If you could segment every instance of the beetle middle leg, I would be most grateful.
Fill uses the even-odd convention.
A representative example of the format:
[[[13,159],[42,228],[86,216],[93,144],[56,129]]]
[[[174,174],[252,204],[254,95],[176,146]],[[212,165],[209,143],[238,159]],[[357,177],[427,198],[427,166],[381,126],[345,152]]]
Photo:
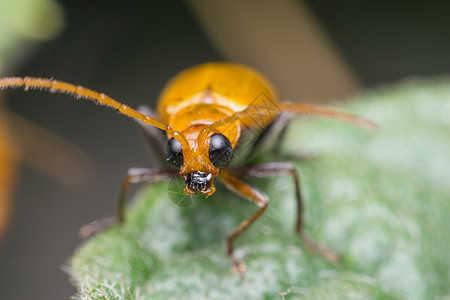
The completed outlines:
[[[116,216],[95,221],[83,226],[80,230],[80,236],[84,238],[88,237],[99,231],[106,229],[114,225],[123,223],[125,218],[124,219],[125,203],[126,205],[128,187],[130,183],[153,182],[169,179],[178,174],[178,171],[173,169],[145,168],[129,168],[122,182],[116,204]]]
[[[297,219],[295,227],[295,231],[309,251],[318,253],[325,257],[329,261],[336,264],[340,263],[340,257],[335,251],[328,247],[314,241],[303,229],[303,204],[301,192],[301,188],[298,174],[294,167],[291,163],[283,162],[276,162],[272,163],[267,163],[249,167],[245,167],[230,169],[229,172],[238,176],[247,176],[263,178],[266,177],[283,174],[292,176],[295,186],[297,206]]]

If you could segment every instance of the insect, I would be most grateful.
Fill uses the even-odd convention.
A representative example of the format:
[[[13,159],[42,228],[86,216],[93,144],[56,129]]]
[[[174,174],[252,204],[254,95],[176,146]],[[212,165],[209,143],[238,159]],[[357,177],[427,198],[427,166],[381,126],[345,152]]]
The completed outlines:
[[[124,209],[127,190],[129,183],[160,181],[179,175],[185,182],[184,194],[189,195],[200,194],[208,196],[215,192],[214,180],[219,179],[226,187],[240,196],[255,203],[259,208],[255,213],[244,220],[226,236],[226,253],[230,256],[233,270],[243,274],[244,265],[234,255],[234,240],[262,215],[268,206],[269,199],[265,194],[242,180],[242,176],[267,177],[283,174],[291,176],[295,184],[297,207],[297,218],[295,230],[308,249],[320,253],[333,262],[339,259],[331,249],[317,244],[304,232],[302,216],[303,212],[299,176],[291,163],[267,163],[253,166],[245,165],[247,158],[240,156],[241,165],[232,165],[243,139],[251,140],[247,145],[249,156],[266,142],[268,136],[276,133],[280,136],[291,114],[310,114],[343,120],[371,129],[376,128],[373,123],[363,118],[314,105],[281,102],[270,82],[257,72],[246,66],[230,63],[205,63],[180,72],[166,85],[161,94],[155,112],[144,106],[135,110],[103,94],[75,85],[51,79],[10,77],[0,79],[0,89],[23,87],[27,89],[44,89],[52,92],[65,93],[80,98],[90,100],[117,110],[121,113],[138,121],[144,132],[153,145],[160,145],[159,149],[165,148],[165,160],[176,168],[129,168],[122,182],[117,203],[117,214],[114,222],[124,223]],[[93,231],[110,224],[112,220],[99,223],[89,230]]]

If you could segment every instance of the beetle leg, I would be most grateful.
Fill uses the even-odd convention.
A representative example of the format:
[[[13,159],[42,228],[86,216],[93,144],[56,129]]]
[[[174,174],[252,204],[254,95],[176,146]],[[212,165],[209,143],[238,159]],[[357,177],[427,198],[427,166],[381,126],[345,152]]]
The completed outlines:
[[[295,168],[291,163],[283,162],[275,162],[273,163],[269,163],[248,167],[237,168],[228,170],[234,175],[241,176],[247,176],[263,178],[266,177],[283,174],[292,176],[295,186],[297,206],[297,219],[295,227],[295,231],[299,236],[309,251],[321,254],[330,262],[337,264],[340,262],[340,257],[334,250],[324,245],[319,244],[306,234],[303,228],[303,204],[299,176]]]
[[[282,142],[286,133],[289,123],[295,115],[290,112],[281,112],[273,121],[272,123],[267,126],[259,136],[257,140],[253,146],[252,153],[259,151],[261,148],[266,151],[274,153],[276,156],[280,153]]]
[[[116,204],[116,216],[114,217],[98,220],[83,226],[80,230],[80,235],[82,238],[86,238],[97,232],[108,228],[116,224],[122,224],[124,221],[124,211],[129,183],[152,182],[164,180],[172,177],[179,173],[174,169],[142,168],[129,168],[122,182]]]
[[[239,273],[242,277],[245,269],[245,265],[234,257],[234,249],[233,244],[235,239],[245,230],[257,219],[262,215],[268,206],[269,198],[264,194],[257,189],[241,181],[235,177],[226,172],[222,172],[218,178],[231,190],[237,194],[247,199],[256,203],[260,208],[257,212],[242,222],[231,232],[227,235],[227,239],[226,252],[231,258],[233,267],[232,271]]]

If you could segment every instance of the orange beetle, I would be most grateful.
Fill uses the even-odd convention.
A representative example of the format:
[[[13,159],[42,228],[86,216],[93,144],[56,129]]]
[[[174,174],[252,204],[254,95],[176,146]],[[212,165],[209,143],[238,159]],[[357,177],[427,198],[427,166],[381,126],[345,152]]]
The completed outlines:
[[[145,168],[133,168],[129,169],[122,183],[118,199],[116,218],[93,223],[85,227],[85,233],[89,234],[113,223],[124,221],[124,207],[128,183],[163,180],[179,175],[183,178],[186,185],[184,192],[188,195],[199,194],[210,195],[215,192],[214,180],[218,178],[228,188],[237,194],[259,205],[259,210],[236,227],[227,237],[226,251],[231,258],[234,269],[242,274],[244,265],[233,256],[233,241],[264,212],[268,205],[269,198],[257,189],[240,180],[241,176],[267,177],[279,174],[287,174],[293,177],[296,189],[297,208],[297,220],[295,231],[305,243],[308,249],[319,252],[332,261],[337,261],[338,257],[331,249],[317,244],[306,235],[302,228],[302,200],[297,172],[291,163],[268,163],[260,165],[231,167],[230,162],[238,157],[236,150],[241,140],[253,136],[248,146],[250,154],[262,145],[269,134],[280,134],[290,116],[286,113],[313,114],[348,121],[370,129],[376,128],[372,122],[349,114],[337,112],[320,106],[280,102],[275,90],[267,79],[249,67],[230,63],[207,63],[184,70],[169,82],[161,93],[155,115],[148,107],[142,107],[137,111],[105,95],[82,87],[51,79],[31,78],[0,78],[0,89],[20,87],[27,89],[46,89],[50,91],[70,94],[78,98],[84,98],[112,108],[138,121],[149,139],[156,145],[166,144],[165,159],[177,169]],[[255,134],[255,130],[263,132]]]

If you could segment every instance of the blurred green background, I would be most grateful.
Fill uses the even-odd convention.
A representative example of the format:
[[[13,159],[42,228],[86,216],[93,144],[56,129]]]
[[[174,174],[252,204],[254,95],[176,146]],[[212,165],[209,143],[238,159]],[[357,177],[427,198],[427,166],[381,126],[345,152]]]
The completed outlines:
[[[103,92],[132,106],[144,103],[153,104],[161,88],[170,77],[184,68],[203,62],[224,59],[204,32],[187,4],[181,1],[131,1],[125,2],[105,1],[56,1],[61,5],[50,15],[40,12],[35,1],[0,0],[0,24],[9,20],[22,24],[31,21],[29,11],[47,16],[37,23],[48,33],[44,36],[16,31],[14,34],[23,36],[6,61],[1,61],[3,75],[52,77],[79,84]],[[75,192],[63,187],[50,178],[28,168],[23,169],[20,185],[16,192],[14,218],[9,231],[0,245],[0,299],[57,299],[68,298],[75,293],[61,267],[80,242],[76,234],[81,225],[102,217],[112,215],[118,185],[126,169],[132,166],[145,166],[152,163],[146,152],[133,122],[89,103],[80,103],[63,96],[54,96],[38,92],[16,92],[8,94],[8,106],[10,110],[68,139],[91,155],[96,163],[96,174],[90,184]],[[449,4],[443,1],[396,3],[388,1],[365,2],[359,1],[311,1],[306,1],[322,28],[361,83],[368,88],[395,82],[409,76],[431,77],[447,74],[450,70],[448,29],[450,25],[448,14]],[[12,51],[4,45],[13,43],[8,38],[5,26],[0,28],[0,51]],[[268,20],[276,26],[276,18]],[[33,23],[26,28],[40,27]],[[249,15],[258,11],[256,7]]]

